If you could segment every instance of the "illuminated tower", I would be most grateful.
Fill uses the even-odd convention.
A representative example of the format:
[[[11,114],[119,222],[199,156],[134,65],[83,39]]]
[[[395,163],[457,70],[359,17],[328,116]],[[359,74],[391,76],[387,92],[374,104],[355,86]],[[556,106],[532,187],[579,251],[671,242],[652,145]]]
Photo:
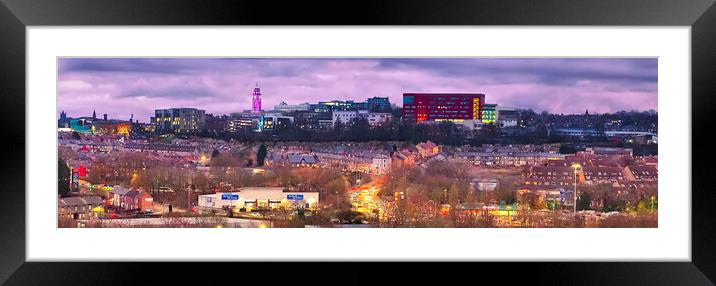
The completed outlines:
[[[256,83],[256,86],[253,91],[252,98],[252,113],[258,114],[261,110],[261,94],[259,86],[258,88],[258,83]]]

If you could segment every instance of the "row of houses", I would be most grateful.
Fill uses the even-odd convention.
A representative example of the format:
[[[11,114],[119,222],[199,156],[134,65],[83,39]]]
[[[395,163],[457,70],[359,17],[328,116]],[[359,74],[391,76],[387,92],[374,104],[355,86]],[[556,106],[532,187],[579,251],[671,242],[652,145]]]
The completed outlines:
[[[427,142],[420,143],[416,145],[415,146],[419,155],[425,158],[434,156],[440,153],[440,149],[438,145],[431,141],[425,141]]]
[[[153,199],[151,195],[143,190],[139,189],[134,189],[118,186],[114,186],[109,192],[108,198],[104,199],[99,196],[85,196],[58,198],[58,217],[64,219],[89,219],[96,218],[108,208],[113,208],[117,210],[151,212],[153,211]]]
[[[278,166],[301,167],[318,167],[320,162],[319,158],[314,154],[292,154],[272,152],[267,157],[265,161],[265,165],[270,166]]]
[[[104,210],[103,206],[104,202],[100,196],[85,196],[83,197],[74,197],[58,198],[58,217],[62,219],[86,219],[97,218]]]
[[[609,184],[620,181],[658,181],[658,171],[656,167],[652,166],[637,165],[637,166],[616,167],[594,166],[583,166],[577,168],[558,166],[536,166],[531,168],[530,173],[525,183],[542,181],[546,181],[555,183],[576,181],[580,184],[588,184],[592,185],[599,184]]]
[[[467,162],[477,166],[537,166],[546,164],[546,162],[553,160],[564,160],[565,155],[559,154],[540,152],[512,152],[502,153],[480,152],[460,152],[453,155],[452,160],[458,161]]]
[[[138,152],[149,152],[164,153],[168,153],[187,156],[194,155],[198,149],[194,146],[186,145],[169,144],[161,143],[136,143],[132,142],[124,144],[124,149],[126,150]]]
[[[610,187],[616,195],[633,194],[633,191],[646,190],[655,190],[658,185],[658,170],[656,166],[650,165],[607,166],[598,165],[594,167],[591,163],[577,167],[565,166],[535,166],[531,168],[529,173],[518,190],[518,197],[529,193],[538,194],[543,200],[560,200],[565,203],[573,200],[573,189],[575,185],[582,186],[593,186],[598,185]]]
[[[319,159],[322,165],[341,168],[345,170],[352,171],[362,172],[377,175],[382,175],[390,171],[392,158],[384,154],[355,154],[337,153],[315,152],[313,154]]]
[[[403,151],[397,151],[387,155],[380,154],[373,156],[354,156],[320,152],[308,154],[289,154],[271,153],[266,159],[266,166],[279,166],[299,168],[304,167],[313,168],[322,166],[334,166],[343,167],[344,169],[360,171],[373,174],[384,174],[394,168],[398,168],[412,165],[415,161],[414,156]]]

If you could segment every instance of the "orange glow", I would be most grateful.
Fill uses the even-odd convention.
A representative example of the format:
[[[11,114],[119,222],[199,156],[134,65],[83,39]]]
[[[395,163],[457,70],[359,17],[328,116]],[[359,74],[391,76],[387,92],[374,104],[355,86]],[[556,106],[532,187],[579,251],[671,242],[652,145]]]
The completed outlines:
[[[427,119],[427,114],[423,113],[418,113],[417,116],[417,123],[419,123],[423,121],[426,121]]]
[[[129,134],[129,125],[117,125],[116,130],[118,134]]]

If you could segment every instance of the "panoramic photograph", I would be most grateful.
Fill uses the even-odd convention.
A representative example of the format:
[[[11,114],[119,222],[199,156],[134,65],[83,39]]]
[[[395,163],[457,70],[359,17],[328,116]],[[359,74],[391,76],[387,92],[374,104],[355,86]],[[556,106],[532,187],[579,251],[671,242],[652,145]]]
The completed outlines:
[[[58,155],[57,228],[658,228],[658,58],[500,58],[458,57],[362,58],[133,58],[61,57],[57,59],[57,148]]]

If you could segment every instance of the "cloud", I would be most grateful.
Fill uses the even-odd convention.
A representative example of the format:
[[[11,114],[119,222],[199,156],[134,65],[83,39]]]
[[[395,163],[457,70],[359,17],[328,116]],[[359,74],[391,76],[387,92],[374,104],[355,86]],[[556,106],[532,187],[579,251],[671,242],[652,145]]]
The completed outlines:
[[[59,88],[63,90],[85,90],[90,89],[94,86],[93,85],[82,80],[66,80],[62,81],[59,81],[58,85],[58,89]]]
[[[505,81],[518,82],[540,82],[544,84],[556,84],[571,85],[581,80],[625,82],[653,82],[657,80],[656,58],[499,58],[393,58],[380,60],[380,65],[385,68],[402,69],[419,69],[428,70],[440,75],[468,77],[485,82]]]
[[[213,93],[207,89],[191,87],[187,88],[177,87],[172,87],[174,88],[158,89],[145,88],[130,90],[121,94],[117,96],[118,98],[137,97],[161,98],[186,99],[194,99],[208,97],[213,97]]]
[[[264,109],[270,109],[279,102],[296,103],[335,100],[363,100],[372,96],[389,97],[392,103],[402,104],[402,92],[472,92],[485,93],[487,102],[559,113],[580,113],[587,109],[602,112],[636,109],[640,110],[657,109],[657,78],[658,64],[656,58],[349,58],[345,59],[317,58],[60,58],[58,64],[59,73],[58,94],[59,109],[86,114],[94,108],[105,110],[123,119],[133,113],[137,119],[148,118],[155,108],[192,107],[206,109],[208,113],[222,114],[250,109],[252,87],[258,82],[262,90]]]

